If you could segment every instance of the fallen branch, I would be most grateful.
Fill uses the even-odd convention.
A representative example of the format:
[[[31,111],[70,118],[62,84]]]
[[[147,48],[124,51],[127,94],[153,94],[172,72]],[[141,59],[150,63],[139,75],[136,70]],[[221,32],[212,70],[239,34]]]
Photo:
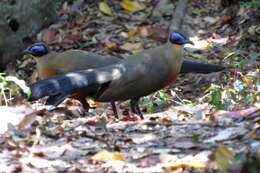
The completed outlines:
[[[181,29],[185,14],[186,14],[187,6],[189,0],[179,0],[175,9],[175,11],[173,15],[173,16],[169,29],[170,32],[175,31],[182,31]]]

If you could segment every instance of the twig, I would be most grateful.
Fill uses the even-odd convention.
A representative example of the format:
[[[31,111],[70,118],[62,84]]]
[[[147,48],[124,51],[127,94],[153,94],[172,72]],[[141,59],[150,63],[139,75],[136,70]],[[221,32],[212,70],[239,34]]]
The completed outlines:
[[[170,32],[175,31],[181,31],[181,29],[184,18],[187,8],[187,5],[189,0],[179,0],[175,9],[175,12],[174,12],[170,27],[169,26],[169,30]]]

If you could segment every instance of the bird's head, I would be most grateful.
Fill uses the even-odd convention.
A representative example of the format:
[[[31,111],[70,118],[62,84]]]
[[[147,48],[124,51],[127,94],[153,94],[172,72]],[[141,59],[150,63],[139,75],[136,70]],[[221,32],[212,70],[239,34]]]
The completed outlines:
[[[170,37],[169,39],[172,44],[184,45],[185,44],[189,43],[194,45],[194,43],[190,40],[189,39],[189,38],[182,34],[178,32],[171,32]]]
[[[40,43],[36,43],[38,44],[34,44],[23,51],[24,54],[28,54],[32,55],[36,57],[40,57],[47,54],[49,51],[48,46],[44,44]]]

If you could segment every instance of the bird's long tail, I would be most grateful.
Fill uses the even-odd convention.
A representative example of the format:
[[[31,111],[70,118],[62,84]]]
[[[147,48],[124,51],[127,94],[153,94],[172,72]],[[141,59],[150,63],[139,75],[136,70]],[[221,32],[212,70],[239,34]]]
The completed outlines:
[[[181,68],[181,72],[179,72],[183,74],[188,73],[209,73],[221,71],[227,69],[224,66],[218,65],[209,64],[203,63],[192,61],[190,61],[184,60]]]
[[[83,88],[87,90],[89,86],[90,87],[97,85],[101,85],[110,81],[114,78],[116,77],[114,73],[110,72],[116,69],[114,68],[109,68],[111,69],[99,70],[88,70],[70,73],[63,75],[52,77],[45,80],[41,80],[31,85],[30,84],[31,94],[28,100],[33,101],[41,98],[46,96],[57,97],[62,96],[60,95],[67,96],[68,96],[74,92],[75,92]]]

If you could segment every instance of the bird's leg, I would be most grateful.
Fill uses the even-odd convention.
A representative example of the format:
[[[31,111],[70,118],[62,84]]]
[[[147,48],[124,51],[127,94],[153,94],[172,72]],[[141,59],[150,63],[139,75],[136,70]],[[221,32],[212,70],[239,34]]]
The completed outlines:
[[[132,112],[139,115],[142,120],[144,118],[141,111],[140,112],[139,104],[138,106],[139,99],[131,99],[130,102],[130,107]]]
[[[119,118],[118,115],[117,110],[117,106],[116,108],[115,102],[111,102],[112,109],[114,114],[117,119]]]
[[[130,100],[130,108],[133,113],[136,113],[134,101],[132,100]]]
[[[135,110],[136,108],[137,114],[141,117],[139,118],[144,119],[143,115],[139,107],[138,102],[137,103],[135,106],[136,106]]]

